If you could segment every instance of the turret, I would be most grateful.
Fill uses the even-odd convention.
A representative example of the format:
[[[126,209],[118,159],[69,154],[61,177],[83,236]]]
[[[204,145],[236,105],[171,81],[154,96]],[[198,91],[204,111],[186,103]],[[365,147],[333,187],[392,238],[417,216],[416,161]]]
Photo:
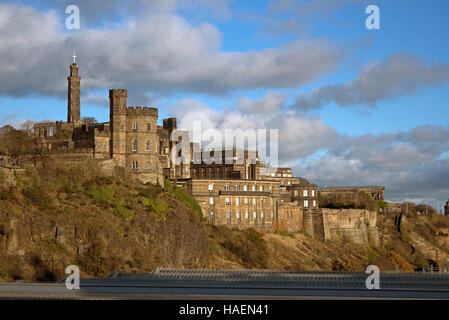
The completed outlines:
[[[68,123],[76,123],[80,121],[80,77],[78,74],[78,69],[79,67],[75,62],[70,65],[70,76],[67,77],[68,81]]]
[[[112,136],[110,149],[111,157],[117,159],[119,166],[125,166],[126,142],[126,117],[127,89],[109,89],[110,109],[110,122],[111,134]]]

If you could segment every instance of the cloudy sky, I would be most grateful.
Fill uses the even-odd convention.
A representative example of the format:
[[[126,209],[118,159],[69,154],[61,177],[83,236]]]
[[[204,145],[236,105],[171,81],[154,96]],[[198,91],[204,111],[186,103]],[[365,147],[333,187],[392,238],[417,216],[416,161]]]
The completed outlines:
[[[279,158],[281,165],[292,166],[294,173],[320,185],[385,185],[387,199],[426,201],[436,206],[449,197],[449,44],[447,36],[449,1],[389,0],[296,0],[233,1],[227,0],[96,0],[49,0],[37,1],[3,0],[0,4],[0,126],[9,123],[19,127],[24,120],[65,120],[68,65],[75,47],[82,80],[82,116],[94,116],[100,121],[108,121],[108,88],[128,88],[128,105],[150,105],[159,107],[160,118],[175,116],[181,128],[191,128],[193,120],[202,119],[203,128],[279,129]],[[66,7],[73,4],[78,5],[81,19],[80,30],[65,29]],[[375,3],[380,9],[380,30],[367,30],[365,7]]]

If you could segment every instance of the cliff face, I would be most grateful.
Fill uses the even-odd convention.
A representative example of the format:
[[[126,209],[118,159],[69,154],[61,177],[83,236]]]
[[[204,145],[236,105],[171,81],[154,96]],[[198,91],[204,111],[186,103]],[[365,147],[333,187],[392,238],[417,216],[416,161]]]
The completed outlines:
[[[100,177],[97,168],[66,168],[55,163],[37,169],[29,168],[14,175],[14,185],[0,187],[0,280],[7,281],[16,279],[35,280],[56,280],[63,277],[65,268],[72,263],[79,266],[83,276],[103,276],[116,270],[124,272],[148,272],[158,267],[236,269],[247,268],[293,270],[364,270],[368,264],[376,264],[383,270],[395,270],[411,271],[418,267],[428,266],[428,259],[437,260],[439,264],[449,264],[448,234],[449,218],[432,214],[423,216],[412,212],[402,218],[399,232],[394,214],[379,214],[377,223],[379,243],[367,242],[359,243],[347,235],[336,232],[329,241],[321,241],[301,232],[260,233],[252,229],[239,230],[207,225],[202,220],[198,204],[179,189],[169,184],[163,187],[131,181],[125,176],[110,178]],[[366,228],[370,227],[371,220],[361,219]],[[350,222],[342,218],[342,226]]]
[[[158,187],[130,183],[118,184],[113,181],[88,181],[81,185],[73,186],[67,185],[62,181],[48,181],[47,187],[40,180],[39,174],[30,173],[18,178],[17,186],[2,190],[0,204],[0,277],[4,279],[21,278],[39,280],[53,280],[62,278],[65,267],[71,264],[78,265],[85,276],[101,276],[116,270],[131,272],[147,272],[157,267],[167,267],[206,268],[209,263],[208,239],[198,213],[169,193]]]

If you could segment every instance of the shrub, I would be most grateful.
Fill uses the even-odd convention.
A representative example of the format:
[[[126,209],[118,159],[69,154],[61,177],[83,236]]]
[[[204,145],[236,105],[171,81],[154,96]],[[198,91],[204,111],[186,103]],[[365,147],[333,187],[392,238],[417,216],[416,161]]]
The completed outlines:
[[[205,220],[203,216],[202,209],[201,207],[195,199],[186,193],[180,188],[176,186],[173,190],[173,193],[177,199],[184,203],[192,210],[198,213],[200,217],[201,222],[205,223]]]
[[[158,216],[160,217],[164,217],[164,213],[168,210],[168,205],[164,200],[157,198],[153,198],[149,197],[151,198],[143,198],[142,202],[150,211],[154,213]]]
[[[108,206],[110,201],[112,200],[114,196],[115,190],[114,186],[92,186],[87,189],[86,193],[92,197],[95,201],[96,202],[104,206]]]
[[[133,211],[127,208],[126,207],[125,200],[122,198],[121,198],[115,201],[115,207],[113,210],[113,214],[118,217],[124,219],[129,219],[133,217]]]

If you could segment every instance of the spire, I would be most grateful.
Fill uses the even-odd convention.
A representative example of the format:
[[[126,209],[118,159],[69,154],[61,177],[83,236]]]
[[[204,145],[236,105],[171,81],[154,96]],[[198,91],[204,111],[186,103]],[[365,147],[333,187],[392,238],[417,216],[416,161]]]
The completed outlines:
[[[73,64],[76,64],[76,57],[75,50],[74,48],[73,54],[72,58],[73,56]]]

